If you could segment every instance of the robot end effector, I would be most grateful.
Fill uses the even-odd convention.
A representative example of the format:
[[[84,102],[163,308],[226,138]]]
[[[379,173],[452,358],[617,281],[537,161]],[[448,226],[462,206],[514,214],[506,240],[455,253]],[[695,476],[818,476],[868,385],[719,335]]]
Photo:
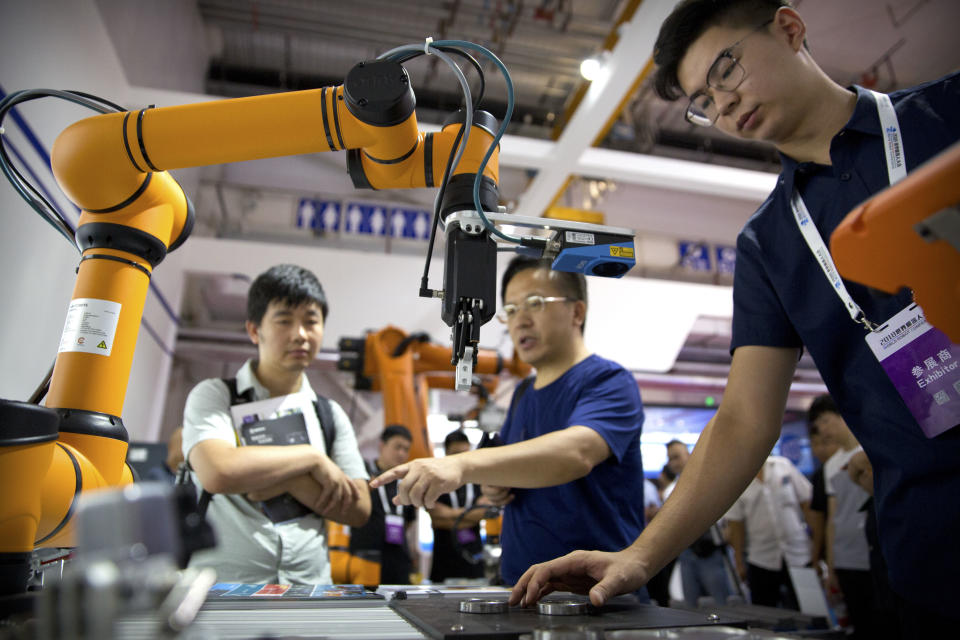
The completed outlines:
[[[446,245],[442,318],[452,329],[452,364],[456,369],[456,391],[467,391],[471,388],[478,347],[480,327],[493,317],[496,307],[496,276],[498,244],[494,239],[497,224],[531,228],[546,231],[546,235],[522,236],[516,250],[541,258],[553,259],[552,269],[605,277],[623,277],[635,263],[634,232],[629,229],[582,223],[507,215],[501,206],[497,212],[481,216],[476,210],[464,209],[446,216]]]

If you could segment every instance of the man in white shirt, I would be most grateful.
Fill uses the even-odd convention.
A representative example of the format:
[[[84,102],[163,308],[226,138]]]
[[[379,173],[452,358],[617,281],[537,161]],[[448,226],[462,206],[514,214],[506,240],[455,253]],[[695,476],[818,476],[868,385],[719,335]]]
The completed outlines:
[[[816,398],[808,413],[808,419],[819,431],[827,434],[839,444],[839,449],[824,464],[825,491],[828,497],[827,513],[826,548],[828,579],[833,586],[838,586],[843,595],[854,630],[854,638],[879,638],[884,630],[876,628],[877,615],[874,584],[870,573],[871,565],[869,548],[865,529],[867,517],[866,504],[871,495],[849,477],[848,465],[853,457],[863,450],[836,408],[831,397],[827,395]]]
[[[787,567],[807,566],[810,561],[810,541],[805,528],[805,516],[812,494],[812,485],[787,458],[770,455],[755,478],[726,514],[729,530],[729,540],[733,549],[738,573],[750,586],[751,602],[758,605],[797,608],[796,598]]]
[[[230,409],[240,395],[250,402],[297,394],[308,412],[318,400],[304,372],[320,348],[327,309],[325,293],[313,273],[296,265],[278,265],[257,277],[249,289],[246,329],[258,352],[257,359],[248,360],[236,374],[232,393],[227,380],[205,379],[192,390],[186,402],[183,427],[183,451],[199,487],[214,494],[206,514],[218,537],[217,548],[193,555],[190,566],[214,567],[221,581],[246,583],[327,584],[331,582],[324,518],[352,526],[361,526],[370,515],[370,498],[366,485],[367,475],[349,419],[339,404],[329,401],[332,425],[320,425],[304,414],[309,444],[239,446]],[[288,493],[312,513],[281,522],[270,519],[259,503]],[[321,431],[332,427],[334,432],[330,452]]]

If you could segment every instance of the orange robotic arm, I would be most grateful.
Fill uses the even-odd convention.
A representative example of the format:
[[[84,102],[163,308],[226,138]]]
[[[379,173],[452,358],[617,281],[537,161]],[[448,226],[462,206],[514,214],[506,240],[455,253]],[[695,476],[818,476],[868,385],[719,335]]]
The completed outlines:
[[[64,192],[83,210],[76,236],[83,255],[73,298],[94,298],[119,302],[124,310],[115,342],[122,352],[94,358],[88,353],[60,352],[46,406],[75,408],[120,415],[151,269],[187,238],[192,222],[190,204],[167,170],[179,168],[304,153],[352,149],[347,162],[355,185],[377,189],[433,186],[443,174],[447,158],[461,126],[454,122],[435,135],[418,132],[413,93],[402,65],[387,60],[358,64],[338,87],[95,116],[70,125],[57,139],[52,154],[53,171]],[[478,123],[454,175],[472,179],[493,136]],[[496,194],[497,165],[495,152],[483,172]],[[110,255],[118,260],[95,260]],[[496,208],[489,200],[483,205]]]
[[[348,150],[348,167],[355,186],[373,189],[431,187],[440,184],[465,119],[452,119],[437,133],[420,133],[414,112],[415,100],[406,71],[396,60],[378,60],[356,65],[340,87],[99,115],[72,124],[56,139],[52,155],[53,172],[64,193],[82,210],[75,237],[82,254],[66,326],[53,372],[46,403],[53,426],[42,433],[5,426],[37,423],[35,406],[0,400],[0,478],[6,495],[0,502],[0,593],[23,591],[23,558],[36,546],[69,546],[73,543],[69,523],[80,491],[129,483],[133,479],[126,464],[127,434],[120,419],[146,294],[153,268],[186,239],[193,225],[192,205],[167,170],[218,163],[314,152]],[[480,176],[480,201],[485,209],[497,208],[497,148],[492,148],[496,124],[491,115],[478,111],[452,178],[441,208],[442,215],[474,207],[472,194],[462,186]],[[464,238],[463,249],[478,248],[475,255],[464,254],[478,272],[489,271],[483,294],[493,299],[497,247],[487,236]],[[465,287],[452,286],[444,297],[444,318],[452,325],[464,322],[456,312],[481,296]],[[92,327],[99,333],[94,345],[85,342],[83,331]]]

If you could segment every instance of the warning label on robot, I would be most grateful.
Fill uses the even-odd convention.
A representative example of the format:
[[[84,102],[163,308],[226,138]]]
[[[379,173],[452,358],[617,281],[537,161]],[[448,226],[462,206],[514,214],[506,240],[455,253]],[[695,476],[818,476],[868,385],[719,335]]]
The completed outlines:
[[[121,307],[120,303],[106,300],[87,298],[78,298],[71,301],[67,314],[58,352],[83,352],[109,356],[112,350]]]

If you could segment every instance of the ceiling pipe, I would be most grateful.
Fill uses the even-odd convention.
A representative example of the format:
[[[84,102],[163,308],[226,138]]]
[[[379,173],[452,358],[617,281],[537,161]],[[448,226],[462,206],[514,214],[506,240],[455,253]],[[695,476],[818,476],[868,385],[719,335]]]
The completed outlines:
[[[576,167],[582,155],[593,143],[610,118],[615,114],[623,98],[634,86],[639,72],[638,61],[650,60],[659,27],[676,3],[672,0],[645,0],[635,13],[632,20],[622,25],[618,41],[600,79],[591,83],[580,106],[557,141],[550,163],[539,172],[523,195],[516,212],[518,215],[539,216],[547,209]]]

